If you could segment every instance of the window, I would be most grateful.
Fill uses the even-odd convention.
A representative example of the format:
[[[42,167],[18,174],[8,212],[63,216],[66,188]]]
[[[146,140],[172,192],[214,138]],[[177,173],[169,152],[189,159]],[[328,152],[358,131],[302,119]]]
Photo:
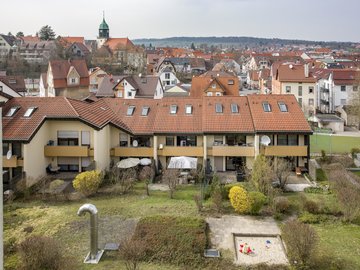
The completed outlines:
[[[231,112],[234,113],[238,113],[239,112],[238,107],[238,105],[233,103],[231,105]]]
[[[16,84],[16,79],[9,79],[9,84]]]
[[[302,107],[302,98],[298,98],[298,102],[301,107]]]
[[[216,84],[214,84],[216,83],[212,84],[212,88],[215,89],[216,88]]]
[[[344,85],[341,86],[341,91],[344,92],[346,91],[346,86]]]
[[[281,112],[288,112],[287,105],[285,103],[281,102],[279,102],[278,105]]]
[[[78,131],[58,131],[57,134],[58,145],[61,146],[78,146],[79,144],[79,135]]]
[[[165,73],[165,79],[168,79],[166,80],[170,79],[170,73]]]
[[[271,107],[269,103],[266,102],[262,104],[263,106],[264,113],[265,112],[271,112]]]
[[[310,86],[309,89],[309,94],[312,94],[314,91],[314,87]]]
[[[76,78],[71,78],[71,84],[75,84],[76,82]]]
[[[128,97],[132,97],[132,92],[130,90],[128,93]]]
[[[287,135],[278,135],[277,145],[287,145]]]
[[[302,86],[298,86],[298,96],[302,96]]]
[[[313,106],[314,104],[314,99],[309,99],[309,103],[308,101],[309,106]]]
[[[228,85],[234,85],[234,80],[228,80]]]
[[[341,99],[341,105],[346,105],[346,99]]]
[[[207,92],[207,96],[212,96],[212,92]]]
[[[298,136],[296,135],[288,135],[288,145],[298,145]]]
[[[84,146],[90,146],[90,131],[81,131],[81,145]]]
[[[196,136],[177,136],[177,146],[196,146]]]
[[[127,134],[121,133],[120,134],[120,147],[128,147],[128,138]]]
[[[192,114],[192,105],[187,105],[186,104],[185,109],[186,114]]]
[[[38,107],[29,107],[24,114],[24,117],[30,117],[37,108]]]
[[[132,116],[134,112],[135,108],[135,106],[129,106],[127,110],[127,116]]]
[[[223,143],[223,136],[219,135],[215,135],[214,138],[214,145],[222,145]]]
[[[122,91],[118,91],[117,93],[117,97],[122,98],[123,96]]]
[[[358,91],[358,86],[353,86],[353,91]],[[1,92],[1,88],[0,86],[0,90]]]
[[[291,86],[286,86],[286,93],[291,93]]]
[[[216,92],[216,96],[222,96],[221,92]]]
[[[142,107],[142,111],[141,115],[143,116],[147,116],[149,112],[149,107],[145,106],[146,107]]]
[[[5,116],[7,117],[11,117],[17,112],[20,107],[11,107],[10,109]]]
[[[3,90],[3,86],[0,86],[0,92],[4,91]]]
[[[176,114],[177,112],[177,105],[171,105],[170,108],[170,114]]]
[[[135,137],[130,137],[130,145],[134,147],[151,147],[151,137],[147,136],[133,136]],[[136,141],[136,143],[133,142]]]
[[[218,103],[216,103],[215,106],[216,113],[222,113],[223,111],[222,105]]]
[[[166,146],[174,146],[175,144],[174,137],[172,136],[168,136],[170,137],[166,137]]]

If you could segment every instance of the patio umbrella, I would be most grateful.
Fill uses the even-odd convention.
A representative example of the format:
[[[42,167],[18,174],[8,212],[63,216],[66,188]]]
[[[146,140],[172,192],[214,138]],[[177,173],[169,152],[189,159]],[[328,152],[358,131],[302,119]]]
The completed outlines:
[[[179,156],[181,157],[171,157],[168,167],[168,168],[179,169],[196,169],[197,167],[197,158],[188,157],[184,156]]]
[[[118,168],[124,168],[122,169],[134,167],[138,165],[140,163],[140,159],[136,158],[126,158],[128,159],[124,159],[118,162],[117,165]]]
[[[146,166],[151,164],[152,163],[151,159],[147,158],[144,158],[140,159],[140,165]]]

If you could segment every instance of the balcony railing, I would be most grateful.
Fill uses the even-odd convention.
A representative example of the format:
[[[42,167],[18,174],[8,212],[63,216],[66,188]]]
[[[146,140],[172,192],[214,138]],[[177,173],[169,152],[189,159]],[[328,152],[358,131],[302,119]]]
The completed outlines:
[[[234,157],[239,156],[237,157],[244,156],[254,156],[255,154],[255,148],[252,146],[215,146],[208,148],[208,156],[232,156]]]
[[[308,146],[267,146],[263,148],[259,151],[262,153],[266,156],[307,156],[308,150]]]
[[[161,156],[189,156],[202,157],[203,155],[203,147],[201,146],[163,146],[163,149],[159,149],[158,151],[158,155]]]
[[[88,157],[91,152],[91,150],[87,147],[89,146],[58,146],[46,145],[44,148],[44,155],[47,157]]]
[[[117,157],[153,157],[153,147],[115,147],[115,148],[111,150],[111,155]]]
[[[14,155],[9,159],[5,156],[3,156],[3,167],[8,168],[24,167],[23,166],[23,159],[21,158],[19,158],[15,155]]]

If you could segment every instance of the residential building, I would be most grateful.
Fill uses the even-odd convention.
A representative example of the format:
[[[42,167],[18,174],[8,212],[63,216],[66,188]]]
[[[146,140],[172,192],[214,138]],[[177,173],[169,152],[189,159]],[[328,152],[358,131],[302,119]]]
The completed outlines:
[[[25,85],[25,81],[23,76],[12,76],[6,75],[4,76],[0,76],[0,82],[1,82],[3,87],[2,90],[5,91],[6,91],[7,88],[9,92],[7,93],[15,97],[16,95],[11,94],[9,89],[16,92],[17,94],[21,96],[25,96],[27,92],[26,86]],[[1,87],[0,90],[1,91]]]
[[[176,76],[176,75],[173,70],[172,70],[169,68],[164,68],[166,69],[162,69],[162,72],[157,74],[160,78],[161,84],[162,82],[163,88],[167,89],[176,85],[180,83],[180,81]]]
[[[16,38],[13,36],[8,35],[0,34],[0,60],[7,57],[12,51],[16,51],[16,48],[13,47],[17,45],[15,44]]]
[[[250,169],[257,155],[261,153],[273,159],[284,157],[289,161],[292,167],[308,167],[310,141],[309,136],[312,132],[294,96],[290,95],[252,95],[250,96],[230,96],[186,98],[141,99],[130,99],[121,101],[115,98],[105,98],[89,103],[63,97],[47,98],[13,98],[4,105],[3,126],[4,154],[11,150],[10,158],[3,157],[4,171],[8,172],[4,179],[9,182],[14,177],[26,174],[28,187],[46,174],[46,166],[58,167],[60,171],[72,171],[77,172],[86,170],[90,167],[101,170],[108,169],[111,162],[115,164],[122,158],[131,157],[146,157],[154,160],[157,169],[165,168],[169,159],[174,156],[185,156],[198,157],[198,164],[210,164],[215,171],[236,171],[245,166]],[[265,144],[263,138],[269,139]]]
[[[291,94],[295,96],[298,102],[306,115],[310,115],[314,114],[316,107],[316,100],[317,96],[315,92],[316,90],[316,79],[313,74],[313,71],[310,69],[308,64],[281,63],[275,67],[273,64],[272,71],[272,94]]]
[[[97,93],[98,89],[100,84],[103,79],[107,74],[105,71],[98,67],[90,69],[89,74],[89,78],[90,84],[89,89],[91,93]]]
[[[191,97],[216,96],[222,96],[227,95],[238,96],[240,87],[239,85],[239,81],[238,77],[232,74],[224,72],[219,72],[209,71],[199,76],[192,77],[192,83],[190,93]]]
[[[52,40],[48,40],[50,41],[31,41],[21,42],[20,44],[17,52],[20,58],[31,64],[47,64],[51,58],[56,56],[57,54],[57,48],[56,41]]]
[[[89,95],[89,76],[87,66],[85,60],[54,60],[49,62],[48,66],[47,77],[47,82],[48,87],[45,96],[51,97],[58,96],[64,96],[77,99],[81,99]]]

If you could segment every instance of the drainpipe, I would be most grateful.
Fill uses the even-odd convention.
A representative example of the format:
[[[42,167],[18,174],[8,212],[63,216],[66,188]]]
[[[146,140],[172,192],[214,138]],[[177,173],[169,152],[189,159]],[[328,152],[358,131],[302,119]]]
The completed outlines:
[[[87,212],[90,213],[90,252],[88,256],[86,258],[84,262],[93,263],[97,263],[100,259],[100,258],[102,254],[101,250],[101,255],[97,253],[99,253],[98,244],[98,211],[94,204],[83,204],[79,209],[77,213],[78,216],[84,216]]]

